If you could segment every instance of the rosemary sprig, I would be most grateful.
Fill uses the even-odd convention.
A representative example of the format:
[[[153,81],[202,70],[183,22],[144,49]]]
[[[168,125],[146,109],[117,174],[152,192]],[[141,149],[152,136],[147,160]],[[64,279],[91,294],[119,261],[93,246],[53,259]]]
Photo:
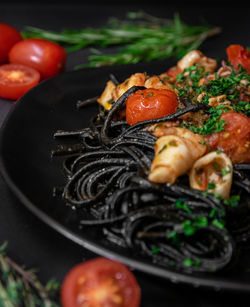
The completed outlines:
[[[180,16],[176,13],[173,19],[163,19],[155,17],[143,12],[129,12],[125,21],[121,21],[114,18],[110,19],[108,27],[94,28],[88,28],[80,30],[64,30],[60,32],[47,31],[42,29],[31,27],[25,27],[25,32],[22,33],[25,38],[35,37],[47,39],[65,45],[68,52],[75,51],[90,46],[105,47],[113,45],[124,45],[124,48],[119,49],[117,54],[102,54],[99,50],[98,54],[94,54],[89,57],[90,66],[98,66],[135,63],[143,61],[149,61],[157,59],[165,59],[171,57],[180,58],[190,50],[198,48],[204,40],[221,32],[221,28],[205,25],[193,26],[187,25],[181,21]]]
[[[54,300],[58,292],[59,288],[59,284],[54,280],[49,281],[46,286],[42,285],[35,274],[33,270],[26,270],[20,266],[7,256],[6,252],[6,248],[7,244],[5,242],[0,248],[0,306],[7,307],[58,307],[57,303]]]

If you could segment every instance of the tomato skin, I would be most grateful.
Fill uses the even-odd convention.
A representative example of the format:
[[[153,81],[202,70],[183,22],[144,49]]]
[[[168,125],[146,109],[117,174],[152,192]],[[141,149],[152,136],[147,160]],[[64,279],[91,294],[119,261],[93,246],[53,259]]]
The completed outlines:
[[[224,127],[225,131],[220,132],[218,133],[214,133],[207,137],[207,144],[210,148],[215,150],[219,149],[226,153],[231,159],[233,163],[237,163],[250,162],[250,118],[242,114],[234,112],[224,113],[221,117],[226,123]]]
[[[238,65],[240,65],[248,71],[249,74],[250,72],[250,53],[247,49],[240,45],[230,45],[226,50],[228,57],[228,61],[231,62],[231,63],[236,70],[237,72],[238,70]]]
[[[138,307],[140,303],[140,289],[134,276],[127,268],[126,266],[116,261],[105,258],[96,258],[77,265],[67,274],[63,282],[61,290],[61,301],[63,307],[80,307],[85,302],[88,307],[97,307],[95,306],[104,307]]]
[[[22,40],[22,37],[19,31],[16,29],[6,24],[2,23],[0,23],[0,64],[7,63],[8,61],[8,54],[13,45]]]
[[[148,89],[138,91],[129,97],[126,102],[126,119],[129,125],[133,125],[141,121],[159,118],[175,112],[176,108],[178,105],[177,99],[177,95],[173,91],[164,89],[163,90],[150,88]]]
[[[168,70],[166,73],[169,77],[177,78],[175,77],[183,71],[177,66],[173,66],[175,67],[172,67],[169,69]]]
[[[23,65],[11,64],[6,64],[1,66],[0,67],[0,97],[15,100],[20,97],[30,89],[39,83],[40,79],[40,75],[37,71],[32,68]]]
[[[21,64],[29,66],[39,71],[43,79],[49,78],[63,72],[65,66],[66,58],[66,53],[64,48],[57,44],[53,42],[43,39],[33,38],[31,39],[26,39],[14,45],[11,49],[9,53],[9,59],[10,63],[17,64]]]

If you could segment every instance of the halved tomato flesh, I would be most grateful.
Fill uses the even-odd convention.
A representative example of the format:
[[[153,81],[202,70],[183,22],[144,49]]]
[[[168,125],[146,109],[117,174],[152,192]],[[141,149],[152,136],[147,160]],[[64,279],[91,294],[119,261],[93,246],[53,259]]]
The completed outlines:
[[[126,266],[116,261],[104,258],[95,258],[97,259],[87,261],[76,266],[68,273],[63,283],[61,291],[61,299],[63,307],[78,307],[82,306],[95,307],[138,307],[140,303],[140,289],[134,276]]]
[[[39,83],[40,79],[40,74],[34,69],[23,65],[11,64],[8,64],[0,66],[0,97],[16,100],[17,99],[30,89]]]

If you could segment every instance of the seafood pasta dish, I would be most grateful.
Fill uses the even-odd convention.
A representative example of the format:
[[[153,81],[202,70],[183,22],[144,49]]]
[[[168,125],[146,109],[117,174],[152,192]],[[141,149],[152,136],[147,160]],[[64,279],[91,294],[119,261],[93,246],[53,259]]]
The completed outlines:
[[[66,155],[63,164],[66,186],[55,188],[65,203],[78,213],[79,219],[79,228],[92,227],[101,231],[110,244],[129,250],[131,254],[161,266],[189,273],[196,272],[213,272],[229,268],[234,263],[250,237],[250,80],[250,52],[241,45],[230,45],[226,50],[225,60],[220,63],[197,50],[190,51],[172,67],[165,67],[161,75],[149,75],[144,72],[136,72],[125,80],[117,80],[113,74],[98,98],[88,99],[77,104],[79,108],[87,108],[90,103],[99,104],[99,112],[91,119],[88,127],[73,131],[56,131],[55,136],[61,143],[66,138],[68,143],[53,151],[53,155]]]

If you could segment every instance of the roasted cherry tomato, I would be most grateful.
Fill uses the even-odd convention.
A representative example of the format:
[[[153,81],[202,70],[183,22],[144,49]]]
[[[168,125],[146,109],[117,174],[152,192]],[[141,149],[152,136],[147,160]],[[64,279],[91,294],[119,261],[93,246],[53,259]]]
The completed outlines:
[[[32,68],[23,65],[11,64],[7,64],[0,66],[0,97],[16,100],[17,99],[30,89],[39,83],[40,75],[37,71]]]
[[[235,163],[250,162],[250,118],[242,114],[237,113],[233,112],[224,113],[221,117],[226,123],[224,127],[225,131],[220,132],[218,133],[214,133],[207,137],[209,147],[216,150],[219,149],[226,153],[231,159]]]
[[[159,118],[175,112],[176,108],[178,105],[177,99],[177,95],[173,91],[164,89],[160,90],[161,89],[154,89],[148,88],[150,89],[140,90],[129,97],[126,102],[126,119],[129,125],[133,125],[141,121]]]
[[[248,71],[249,74],[250,72],[250,53],[247,49],[240,45],[230,45],[226,50],[228,57],[228,61],[231,62],[231,63],[236,70],[238,70],[238,65],[240,65]]]
[[[175,67],[172,67],[169,69],[168,70],[166,73],[169,77],[177,78],[175,77],[182,72],[180,68],[177,66],[173,66]]]
[[[5,63],[8,61],[8,54],[13,45],[22,40],[22,37],[18,30],[6,24],[2,23],[0,23],[0,64]]]
[[[66,58],[66,53],[64,48],[57,44],[53,42],[47,40],[41,39],[27,39],[18,43],[13,46],[9,53],[9,59],[10,63],[26,65],[35,69],[40,72],[41,76],[43,79],[51,77],[56,75],[60,73],[64,70]]]
[[[128,269],[126,266],[118,262],[103,258],[95,258],[97,259],[87,261],[76,266],[68,273],[62,285],[61,294],[62,307],[79,307],[83,306],[94,307],[120,307],[138,307],[140,303],[140,289],[134,276]]]

